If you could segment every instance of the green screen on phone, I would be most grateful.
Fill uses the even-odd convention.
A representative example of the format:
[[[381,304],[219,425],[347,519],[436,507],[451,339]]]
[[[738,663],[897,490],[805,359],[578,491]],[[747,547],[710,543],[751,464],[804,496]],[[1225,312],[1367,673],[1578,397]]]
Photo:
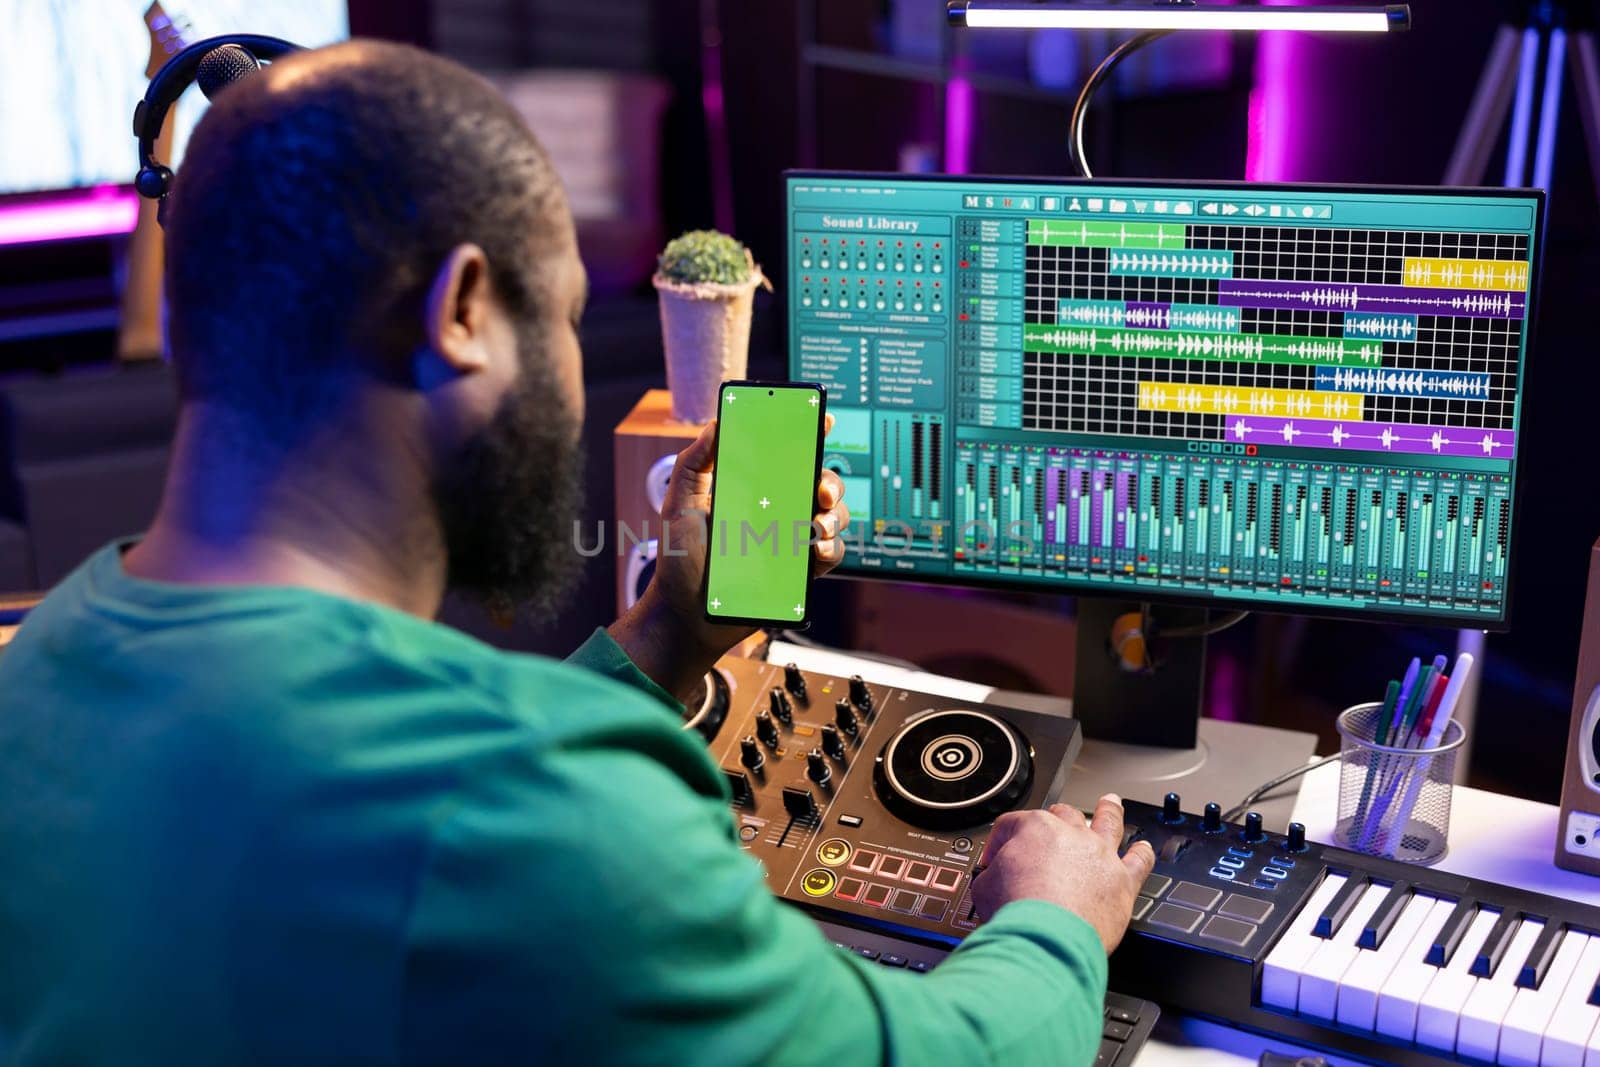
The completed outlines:
[[[815,511],[823,396],[819,387],[806,385],[728,384],[721,391],[705,603],[707,617],[795,626],[808,621],[807,594],[810,569],[810,523]]]

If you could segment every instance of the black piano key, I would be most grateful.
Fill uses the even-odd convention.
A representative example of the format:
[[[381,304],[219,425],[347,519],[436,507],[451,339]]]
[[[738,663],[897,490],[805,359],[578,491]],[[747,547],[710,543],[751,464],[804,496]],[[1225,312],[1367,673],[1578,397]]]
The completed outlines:
[[[1586,1003],[1591,1006],[1600,1006],[1600,981],[1597,981],[1590,993]]]
[[[1443,967],[1448,964],[1466,933],[1478,909],[1477,903],[1469,898],[1463,898],[1453,909],[1428,949],[1424,961],[1434,967]]]
[[[1521,916],[1519,912],[1508,909],[1499,916],[1469,967],[1469,973],[1477,977],[1487,978],[1493,976],[1521,922]]]
[[[1520,969],[1515,984],[1521,988],[1537,989],[1541,986],[1547,971],[1562,943],[1566,928],[1561,922],[1549,919],[1536,939]]]
[[[1360,875],[1352,874],[1340,888],[1325,910],[1317,920],[1312,932],[1314,936],[1325,939],[1332,938],[1338,931],[1368,885],[1368,879]]]
[[[1374,950],[1380,948],[1396,921],[1412,898],[1411,887],[1406,883],[1395,883],[1366,924],[1358,938],[1358,948]]]

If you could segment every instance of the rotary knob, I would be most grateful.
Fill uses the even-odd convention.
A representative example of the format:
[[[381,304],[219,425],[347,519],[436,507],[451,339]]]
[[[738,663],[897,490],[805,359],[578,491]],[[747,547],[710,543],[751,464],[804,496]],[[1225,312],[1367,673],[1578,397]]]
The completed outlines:
[[[771,715],[780,721],[787,723],[792,722],[792,705],[781,687],[773,687],[769,694],[769,707]]]
[[[1248,843],[1257,843],[1265,839],[1266,835],[1263,826],[1263,819],[1259,812],[1249,812],[1246,816],[1244,829],[1242,833],[1242,839]]]
[[[818,785],[826,787],[831,779],[831,770],[822,752],[817,749],[812,749],[807,754],[807,776]]]
[[[859,708],[863,715],[870,715],[873,709],[872,696],[864,679],[859,674],[850,678],[848,683],[849,699],[852,704]]]
[[[804,677],[797,665],[789,662],[784,669],[784,687],[798,699],[804,701],[806,697],[806,685]]]
[[[759,771],[765,763],[765,757],[755,737],[747,736],[740,741],[741,755],[741,763],[748,769],[752,771]]]
[[[836,714],[835,719],[839,730],[853,737],[858,733],[858,721],[854,710],[848,702],[841,700],[836,703]]]
[[[843,761],[846,754],[846,746],[842,734],[836,726],[832,723],[821,726],[821,743],[822,751],[835,759]]]
[[[769,747],[776,748],[779,741],[779,733],[777,725],[771,713],[763,710],[756,715],[756,733],[760,740]]]
[[[1180,795],[1174,792],[1170,792],[1164,797],[1160,819],[1164,824],[1175,825],[1183,821]]]
[[[1201,827],[1202,831],[1209,834],[1220,833],[1223,828],[1220,804],[1213,802],[1205,804]]]
[[[1292,853],[1303,852],[1307,850],[1306,831],[1304,824],[1297,822],[1291,822],[1288,827],[1288,831],[1285,843],[1285,850]]]

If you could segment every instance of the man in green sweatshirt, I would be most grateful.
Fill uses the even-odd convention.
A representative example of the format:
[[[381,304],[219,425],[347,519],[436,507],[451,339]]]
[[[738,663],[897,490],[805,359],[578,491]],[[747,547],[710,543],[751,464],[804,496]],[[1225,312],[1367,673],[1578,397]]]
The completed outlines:
[[[695,515],[710,499],[711,430],[680,455],[665,512],[688,553],[667,558],[638,606],[563,662],[499,652],[432,622],[447,587],[475,591],[502,608],[552,600],[572,570],[576,451],[583,404],[577,331],[586,286],[563,193],[535,139],[489,87],[456,65],[400,46],[357,43],[287,58],[224,92],[195,132],[168,211],[168,325],[183,407],[160,514],[141,541],[109,545],[55,589],[0,658],[0,1061],[11,1063],[1091,1063],[1098,1040],[1107,961],[1153,858],[1143,843],[1119,858],[1120,806],[1108,797],[1089,821],[1072,808],[1009,814],[995,826],[975,902],[986,923],[929,976],[889,970],[838,952],[805,917],[770,897],[757,864],[737,848],[723,782],[674,700],[744,633],[705,624],[696,601],[704,560]],[[838,561],[847,515],[835,477],[818,486],[819,569]]]

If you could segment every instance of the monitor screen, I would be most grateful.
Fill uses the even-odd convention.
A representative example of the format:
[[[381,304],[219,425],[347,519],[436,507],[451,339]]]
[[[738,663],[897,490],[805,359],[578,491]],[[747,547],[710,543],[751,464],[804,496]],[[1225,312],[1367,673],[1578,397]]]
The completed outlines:
[[[146,20],[151,0],[0,0],[0,147],[0,195],[68,189],[94,185],[131,183],[138,169],[137,146],[130,128],[134,107],[146,91],[153,36]],[[174,0],[161,6],[189,43],[228,32],[250,32],[280,37],[311,48],[349,36],[346,0]],[[190,88],[173,112],[174,152],[178,157],[206,102],[199,89]]]
[[[1277,611],[1418,620],[1461,627],[1504,628],[1525,365],[1536,284],[1543,202],[1539,192],[1200,183],[1164,184],[793,173],[787,176],[790,374],[824,384],[835,423],[823,461],[842,475],[855,519],[842,573]]]

